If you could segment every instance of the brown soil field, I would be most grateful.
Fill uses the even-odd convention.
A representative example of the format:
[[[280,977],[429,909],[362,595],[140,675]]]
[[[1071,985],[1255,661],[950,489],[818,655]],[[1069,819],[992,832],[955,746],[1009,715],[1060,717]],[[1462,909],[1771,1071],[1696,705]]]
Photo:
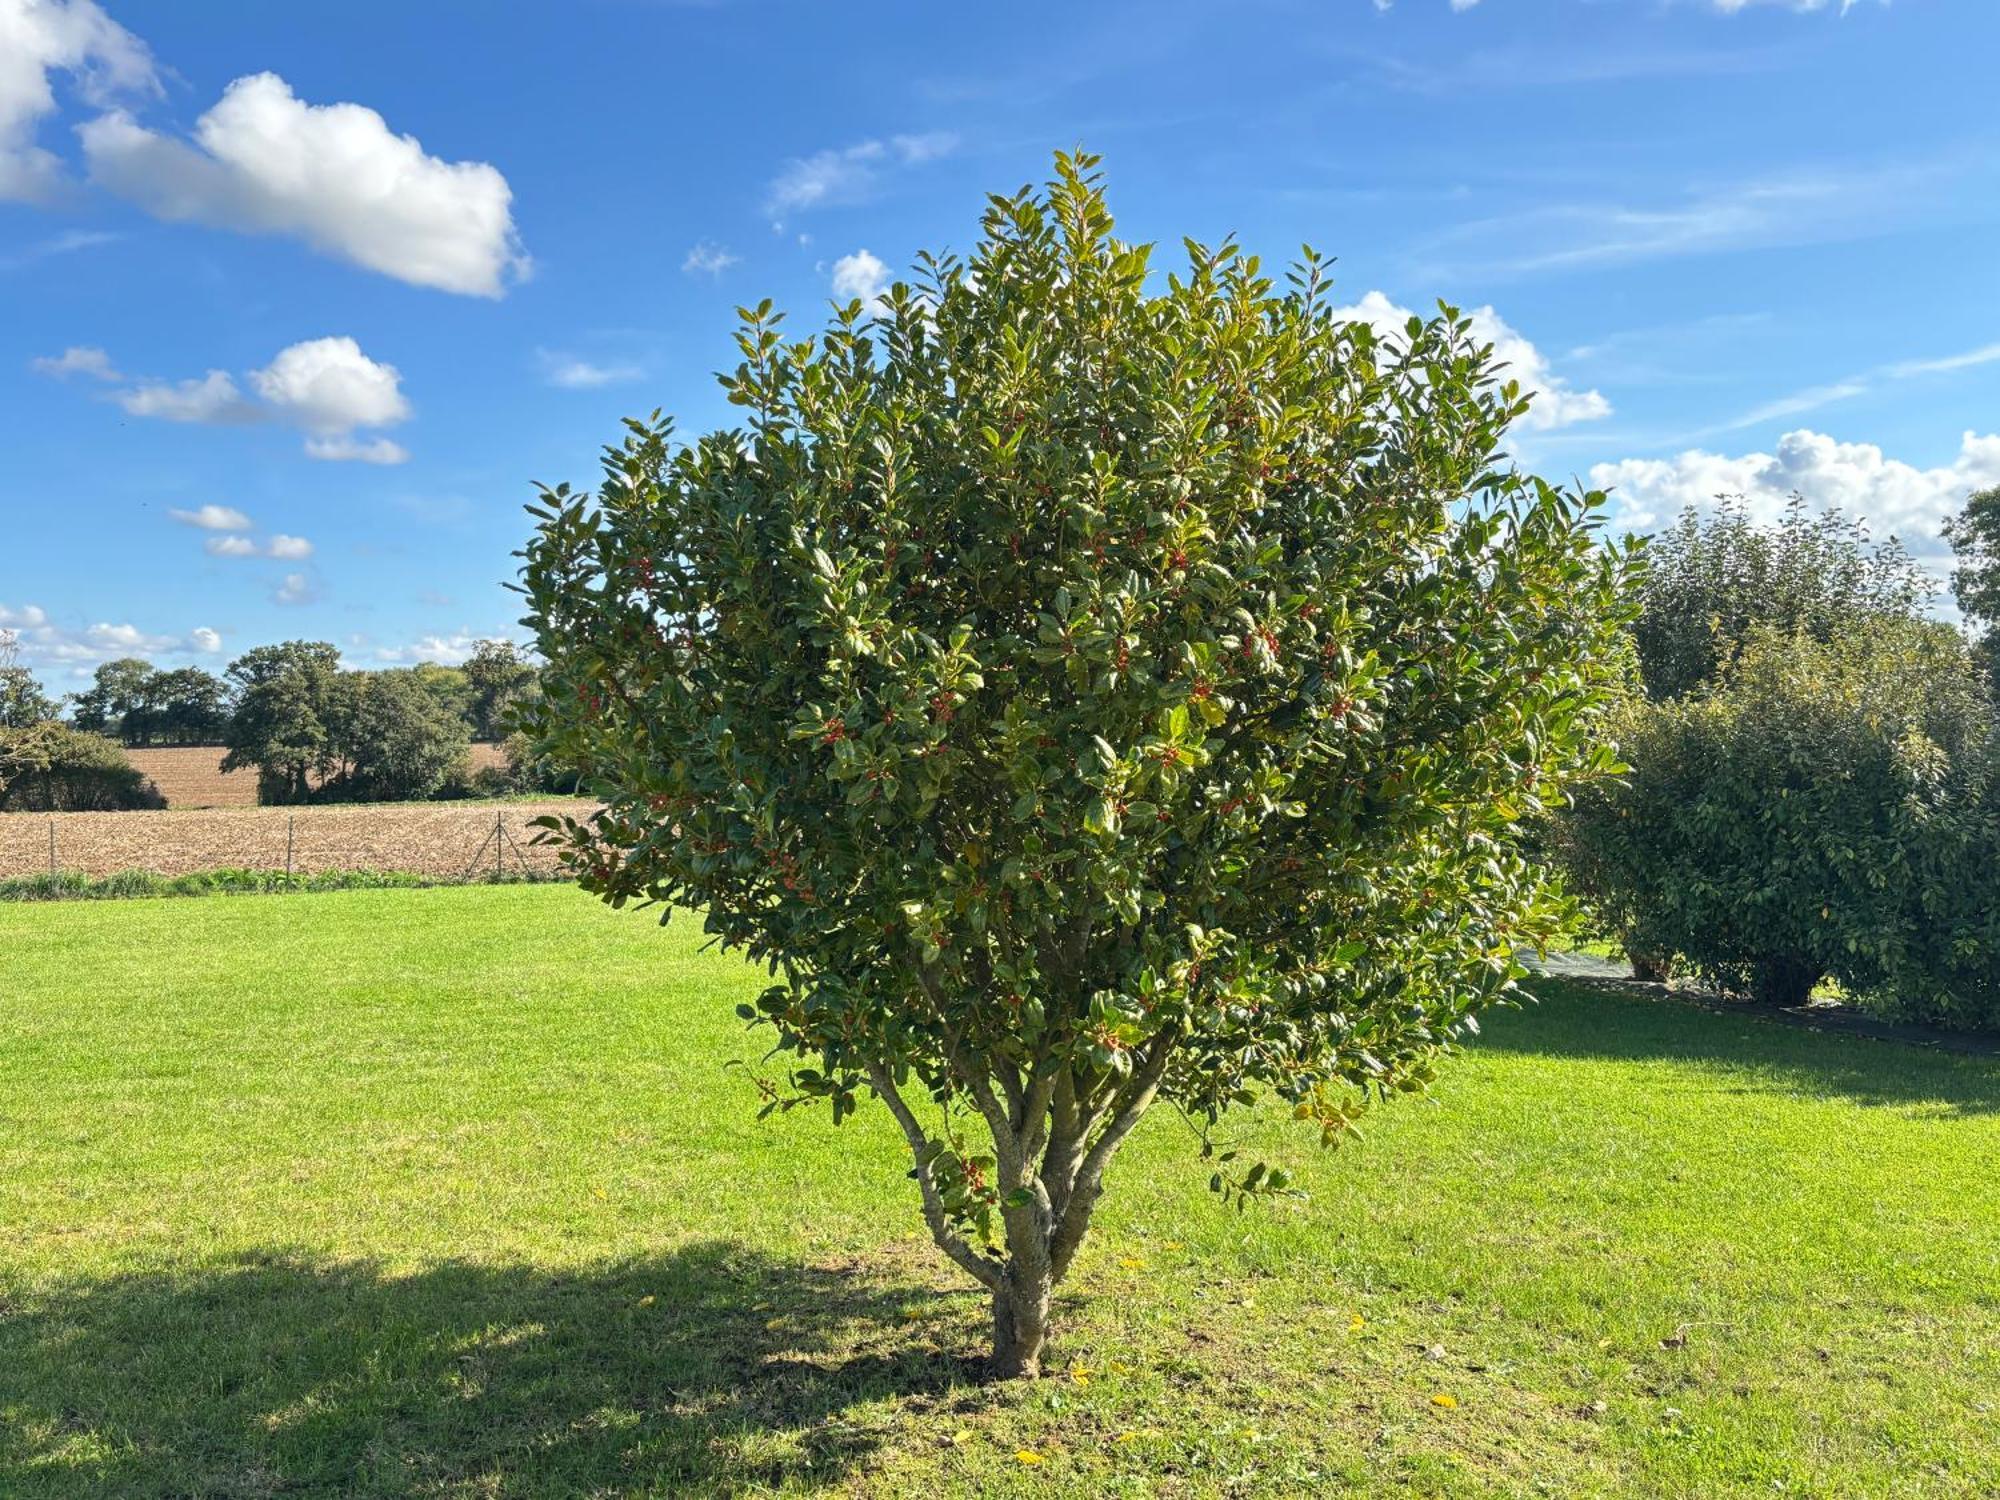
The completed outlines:
[[[218,747],[133,748],[126,752],[133,765],[156,784],[172,809],[258,806],[256,773],[244,769],[224,774],[219,768],[226,752]],[[491,743],[476,743],[471,746],[472,767],[476,771],[492,767],[505,767],[505,758],[500,745]]]
[[[493,869],[492,837],[497,819],[512,840],[502,851],[502,869],[551,875],[557,868],[553,850],[532,846],[531,819],[555,811],[580,816],[595,804],[579,800],[554,798],[534,801],[380,804],[352,806],[256,807],[100,813],[0,813],[0,877],[41,873],[50,866],[50,827],[54,824],[57,868],[98,877],[136,868],[170,876],[224,868],[285,870],[289,828],[293,870],[303,873],[337,870],[407,871],[443,879],[461,878],[486,844],[480,867]]]

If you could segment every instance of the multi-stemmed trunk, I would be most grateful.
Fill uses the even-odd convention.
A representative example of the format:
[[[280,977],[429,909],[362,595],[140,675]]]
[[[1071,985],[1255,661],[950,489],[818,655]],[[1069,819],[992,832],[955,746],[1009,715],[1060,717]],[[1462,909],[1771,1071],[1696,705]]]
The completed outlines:
[[[1161,1032],[1137,1052],[1126,1074],[1083,1078],[1064,1065],[1045,1060],[1025,1075],[1005,1066],[989,1073],[955,1059],[952,1078],[970,1097],[992,1133],[1003,1244],[989,1249],[976,1248],[951,1220],[932,1173],[936,1144],[926,1135],[886,1066],[870,1069],[871,1085],[890,1107],[911,1146],[927,1224],[939,1249],[990,1292],[993,1322],[992,1374],[1002,1379],[1038,1376],[1047,1343],[1053,1299],[1087,1233],[1110,1160],[1153,1101],[1178,1037]]]

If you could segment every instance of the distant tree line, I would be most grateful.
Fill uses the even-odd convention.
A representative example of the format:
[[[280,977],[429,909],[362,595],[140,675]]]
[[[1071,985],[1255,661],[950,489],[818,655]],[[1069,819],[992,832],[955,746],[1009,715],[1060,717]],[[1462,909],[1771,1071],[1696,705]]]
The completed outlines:
[[[90,686],[70,700],[57,700],[20,664],[11,640],[0,640],[0,808],[63,809],[157,803],[135,771],[127,778],[109,773],[126,762],[119,747],[213,745],[223,752],[223,769],[255,771],[261,802],[412,800],[571,788],[574,782],[537,764],[519,739],[511,740],[507,767],[472,771],[469,744],[506,737],[511,711],[539,690],[537,666],[509,641],[481,641],[463,665],[344,671],[337,646],[325,642],[295,641],[253,648],[217,675],[194,667],[161,669],[134,657],[99,665]]]

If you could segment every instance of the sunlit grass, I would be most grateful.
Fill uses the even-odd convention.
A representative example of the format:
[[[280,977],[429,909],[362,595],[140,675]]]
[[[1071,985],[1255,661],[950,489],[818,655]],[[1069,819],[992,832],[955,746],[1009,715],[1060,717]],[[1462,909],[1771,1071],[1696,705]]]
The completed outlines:
[[[972,1380],[985,1314],[921,1240],[906,1164],[879,1109],[836,1131],[803,1111],[760,1123],[742,1061],[759,1061],[732,1008],[761,977],[638,914],[612,914],[565,887],[497,887],[0,908],[0,1495],[37,1497],[211,1495],[1150,1494],[1983,1495],[2000,1484],[2000,1065],[1551,984],[1540,1007],[1496,1016],[1429,1103],[1400,1104],[1372,1120],[1365,1144],[1325,1156],[1276,1118],[1244,1125],[1252,1146],[1296,1168],[1311,1200],[1237,1215],[1214,1206],[1184,1125],[1160,1115],[1124,1157],[1061,1319],[1053,1377],[1032,1387],[985,1389]]]

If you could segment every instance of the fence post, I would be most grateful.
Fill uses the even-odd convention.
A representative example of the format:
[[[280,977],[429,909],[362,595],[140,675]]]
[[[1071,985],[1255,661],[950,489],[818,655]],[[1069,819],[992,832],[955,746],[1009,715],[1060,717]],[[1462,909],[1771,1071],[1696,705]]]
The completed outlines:
[[[502,864],[504,831],[503,826],[503,814],[496,808],[496,824],[494,837],[495,855],[495,883],[497,884],[503,879],[503,869]]]
[[[52,814],[48,823],[49,846],[49,869],[52,879],[58,876],[56,820]]]
[[[293,875],[293,858],[295,814],[288,814],[286,859],[285,870],[288,880]]]

